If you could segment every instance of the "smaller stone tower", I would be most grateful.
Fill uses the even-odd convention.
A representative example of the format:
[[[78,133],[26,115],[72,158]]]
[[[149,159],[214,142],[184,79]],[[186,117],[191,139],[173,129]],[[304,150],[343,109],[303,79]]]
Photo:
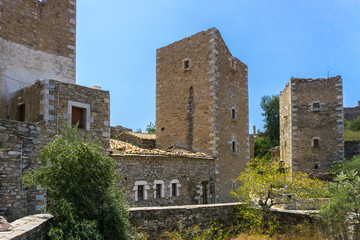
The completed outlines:
[[[191,149],[208,153],[215,157],[216,184],[215,190],[218,202],[225,202],[234,201],[231,197],[231,190],[237,185],[233,181],[245,167],[245,163],[250,161],[248,123],[248,97],[247,66],[231,54],[217,29],[213,28],[206,31],[201,32],[157,50],[156,103],[156,144],[158,148],[165,148],[175,145],[181,146]]]
[[[292,78],[280,95],[280,151],[281,159],[290,167],[293,172],[304,172],[321,178],[326,176],[328,170],[333,162],[342,160],[344,156],[344,137],[342,80],[340,76],[323,79],[306,79]]]

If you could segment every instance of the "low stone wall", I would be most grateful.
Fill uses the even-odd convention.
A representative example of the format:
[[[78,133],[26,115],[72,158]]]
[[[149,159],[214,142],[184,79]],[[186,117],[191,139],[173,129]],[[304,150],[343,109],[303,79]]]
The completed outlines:
[[[358,141],[346,141],[345,143],[344,141],[345,149],[345,158],[350,159],[354,156],[356,155],[360,155],[360,142]]]
[[[360,106],[355,106],[357,107],[344,108],[344,119],[347,120],[351,121],[355,120],[359,115],[360,117]]]
[[[5,240],[39,240],[46,239],[46,236],[49,229],[51,218],[52,220],[52,215],[46,214],[39,214],[25,217],[17,220],[11,223],[13,229],[12,231],[0,232],[0,239]]]
[[[228,203],[226,204],[191,205],[164,207],[146,207],[130,208],[129,215],[130,213],[130,220],[133,226],[137,228],[137,231],[148,234],[151,239],[157,239],[157,237],[163,233],[173,231],[179,224],[181,222],[184,228],[188,228],[197,225],[205,228],[210,226],[213,222],[224,227],[229,227],[237,221],[237,215],[238,207],[242,203]],[[314,218],[309,215],[307,211],[273,209],[274,213],[282,226],[287,226],[305,222],[313,222]]]

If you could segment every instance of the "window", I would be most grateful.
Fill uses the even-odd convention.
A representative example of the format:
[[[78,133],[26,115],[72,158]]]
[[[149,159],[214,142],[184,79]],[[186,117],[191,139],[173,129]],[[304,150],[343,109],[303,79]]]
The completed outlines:
[[[137,188],[138,186],[137,193],[138,201],[144,200],[144,185],[138,185]]]
[[[233,71],[238,71],[237,67],[237,63],[235,59],[236,58],[231,57],[233,58],[228,59],[230,60],[230,66]]]
[[[136,181],[133,189],[135,201],[139,201],[146,200],[148,199],[148,195],[147,190],[151,189],[150,188],[146,181]]]
[[[312,103],[312,111],[320,111],[321,109],[321,105],[319,101],[315,101],[313,102]]]
[[[182,186],[179,184],[179,180],[172,180],[170,183],[169,187],[170,193],[170,197],[180,196],[178,195],[180,195],[179,190],[179,188]]]
[[[313,142],[312,146],[315,148],[319,148],[320,146],[320,139],[318,138],[313,138]]]
[[[178,195],[177,192],[177,183],[172,183],[172,196],[177,196]]]
[[[72,125],[76,125],[77,123],[79,124],[78,128],[83,129],[90,131],[90,122],[93,122],[93,120],[90,116],[90,105],[85,103],[77,102],[69,100],[68,103],[68,111],[67,118],[71,121]]]
[[[154,183],[153,187],[154,191],[154,198],[161,198],[165,197],[165,185],[163,180],[155,180]]]
[[[85,109],[73,106],[72,109],[72,124],[73,126],[77,124],[79,129],[83,129],[85,124],[84,123],[84,115]]]
[[[319,163],[314,163],[314,168],[315,170],[319,169]]]
[[[190,68],[190,59],[185,59],[183,62],[183,70],[189,70]]]
[[[231,111],[231,116],[232,120],[236,120],[236,112],[235,108],[232,108]]]
[[[17,118],[18,121],[25,121],[25,109],[26,111],[25,105],[26,104],[22,103],[18,105]]]
[[[236,141],[232,141],[232,152],[236,152]]]
[[[236,182],[234,180],[232,183],[232,188],[236,188]]]

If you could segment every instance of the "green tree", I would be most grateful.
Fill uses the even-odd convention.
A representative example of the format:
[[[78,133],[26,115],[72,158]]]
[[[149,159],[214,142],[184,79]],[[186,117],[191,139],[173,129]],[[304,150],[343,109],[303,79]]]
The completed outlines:
[[[293,173],[291,177],[286,171],[282,164],[260,159],[255,159],[254,161],[248,164],[244,172],[242,172],[236,180],[242,183],[232,194],[243,202],[251,206],[256,206],[260,207],[260,215],[257,208],[245,208],[246,212],[242,212],[243,217],[248,217],[250,222],[254,222],[255,230],[265,233],[271,233],[276,229],[275,219],[271,213],[271,209],[273,206],[283,204],[289,202],[297,202],[309,204],[313,204],[315,208],[320,205],[320,201],[317,201],[322,195],[324,183],[319,180],[310,178],[305,174],[301,173]],[[310,199],[313,201],[306,201]]]
[[[41,166],[25,175],[23,180],[27,186],[39,186],[46,189],[47,209],[54,217],[49,234],[49,238],[58,240],[63,239],[130,239],[127,207],[124,204],[124,194],[115,186],[118,182],[118,177],[115,170],[115,163],[113,159],[102,154],[103,150],[99,142],[90,141],[90,140],[83,141],[77,137],[77,128],[67,127],[60,136],[56,136],[53,141],[43,148],[40,155]]]
[[[146,130],[146,132],[151,134],[155,134],[156,132],[156,127],[155,123],[151,122],[147,125]]]
[[[337,175],[334,180],[334,182],[330,182],[326,184],[326,189],[327,193],[330,197],[329,202],[323,205],[320,213],[328,229],[329,233],[336,239],[344,239],[348,238],[348,230],[351,225],[360,226],[360,156],[356,156],[351,160],[346,161],[341,165],[337,166],[334,171]],[[356,237],[353,239],[360,239],[360,232],[357,227],[355,230]]]
[[[262,115],[265,117],[264,121],[265,123],[264,128],[265,126],[265,130],[262,137],[269,138],[271,148],[275,146],[278,146],[280,141],[280,128],[279,117],[280,119],[279,112],[279,97],[278,95],[277,95],[270,96],[264,96],[262,97],[260,105],[263,111]]]

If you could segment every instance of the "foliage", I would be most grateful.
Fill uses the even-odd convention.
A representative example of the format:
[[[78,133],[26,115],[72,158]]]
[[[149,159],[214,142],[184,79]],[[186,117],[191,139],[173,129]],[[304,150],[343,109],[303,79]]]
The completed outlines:
[[[254,156],[258,158],[262,158],[269,159],[271,158],[271,152],[270,154],[271,148],[271,146],[270,139],[267,137],[258,136],[258,137],[254,139]]]
[[[270,148],[274,147],[279,145],[280,139],[280,124],[279,120],[280,116],[279,103],[279,97],[278,95],[277,95],[270,96],[264,96],[262,97],[260,105],[263,111],[262,115],[266,118],[264,119],[265,125],[265,131],[263,134],[264,137],[269,139],[270,143]]]
[[[136,133],[142,133],[142,131],[141,127],[140,127],[136,129],[135,132]]]
[[[360,156],[356,156],[350,161],[346,161],[341,165],[336,167],[334,171],[337,175],[334,180],[334,182],[327,183],[326,188],[327,191],[330,196],[329,202],[323,205],[320,213],[331,234],[334,235],[338,239],[342,239],[346,237],[348,227],[351,225],[356,225],[360,224],[360,160]]]
[[[346,129],[353,131],[360,131],[360,116],[358,116],[355,120],[351,121],[346,120],[344,123],[345,130]]]
[[[59,240],[64,239],[128,239],[131,237],[129,233],[128,213],[127,209],[123,203],[124,195],[116,186],[118,180],[113,159],[102,155],[103,150],[100,143],[88,140],[84,141],[77,138],[77,128],[68,126],[60,136],[56,136],[53,141],[43,148],[40,155],[41,166],[25,175],[23,179],[26,185],[31,186],[39,186],[46,190],[47,205],[47,209],[54,217],[49,235],[51,239]]]
[[[360,141],[360,131],[354,131],[346,129],[345,128],[344,135],[344,140],[347,141]]]
[[[288,202],[298,202],[303,203],[308,199],[313,199],[314,200],[307,204],[311,204],[315,207],[320,204],[318,200],[322,195],[324,183],[319,180],[310,178],[305,173],[294,173],[291,177],[287,172],[282,164],[262,159],[255,159],[254,161],[248,164],[244,172],[242,172],[236,180],[242,183],[232,194],[243,202],[248,204],[250,206],[257,206],[260,208],[262,216],[257,218],[258,219],[249,218],[250,221],[255,221],[254,228],[263,233],[272,233],[275,228],[273,225],[274,221],[271,212],[271,208],[276,205],[284,204]],[[257,208],[248,208],[245,210],[250,211]]]
[[[155,134],[156,132],[156,127],[155,123],[151,122],[147,125],[146,130],[146,132],[151,134]]]
[[[163,234],[160,238],[165,240],[169,239],[174,240],[217,240],[230,239],[229,235],[228,237],[228,232],[224,231],[221,227],[216,224],[216,222],[212,222],[211,226],[207,228],[202,228],[197,225],[194,226],[190,228],[185,228],[184,223],[180,222],[177,230],[176,230],[172,232]]]

